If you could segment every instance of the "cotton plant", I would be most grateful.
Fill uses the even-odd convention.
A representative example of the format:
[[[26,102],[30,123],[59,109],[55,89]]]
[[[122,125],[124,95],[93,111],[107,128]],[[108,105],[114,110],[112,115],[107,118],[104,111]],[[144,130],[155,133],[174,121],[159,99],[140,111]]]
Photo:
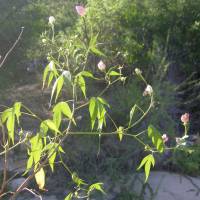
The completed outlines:
[[[136,134],[131,133],[134,128],[145,119],[154,106],[154,92],[153,88],[144,77],[142,72],[138,67],[134,71],[134,75],[130,78],[140,78],[143,89],[143,98],[149,99],[148,108],[142,108],[133,102],[133,106],[130,110],[127,126],[123,126],[115,122],[110,115],[109,110],[113,108],[104,97],[105,92],[109,90],[114,84],[119,83],[124,84],[127,78],[123,73],[123,66],[110,66],[106,56],[97,48],[98,34],[89,38],[89,43],[85,43],[76,35],[63,46],[55,45],[60,44],[54,30],[56,23],[56,18],[50,15],[48,23],[50,29],[48,33],[43,34],[42,42],[44,47],[48,47],[47,59],[48,63],[43,72],[42,89],[51,88],[51,94],[49,98],[49,107],[53,117],[43,120],[34,113],[21,102],[16,102],[12,107],[8,108],[1,113],[0,124],[4,137],[4,150],[0,155],[5,155],[19,145],[24,144],[27,148],[27,161],[26,170],[23,174],[26,178],[22,184],[13,192],[11,199],[14,200],[27,186],[31,179],[35,179],[39,190],[46,191],[45,181],[48,168],[54,173],[56,159],[63,166],[70,175],[72,180],[77,186],[65,198],[65,200],[72,200],[73,198],[90,199],[92,193],[96,190],[101,192],[105,195],[102,182],[98,182],[91,184],[80,178],[77,173],[70,169],[64,161],[65,152],[63,145],[70,135],[82,135],[84,134],[95,135],[100,138],[106,135],[115,135],[122,142],[124,137],[129,137],[138,142],[147,154],[142,160],[139,165],[138,170],[144,167],[145,171],[145,181],[147,181],[150,173],[151,168],[155,166],[155,153],[161,154],[167,149],[173,149],[167,146],[168,138],[167,134],[161,134],[157,128],[150,124],[146,129]],[[27,115],[39,120],[40,124],[38,131],[31,135],[23,133],[23,124],[20,124],[20,118]],[[77,127],[79,122],[77,119],[79,110],[87,108],[90,119],[90,129],[86,132],[74,132],[72,127]],[[95,82],[105,82],[106,86],[103,90],[89,97],[87,90],[89,80]],[[88,57],[92,54],[96,54],[98,61],[95,67],[99,72],[99,76],[92,73],[89,67]],[[87,9],[81,5],[77,5],[75,8],[78,16],[82,19],[87,15]],[[185,116],[180,118],[186,128],[185,134],[187,136],[189,116]],[[68,88],[71,92],[68,98],[61,101],[62,92]],[[140,136],[146,135],[151,141],[152,145],[145,143]],[[20,134],[20,141],[16,140],[16,129],[17,125],[21,129]],[[108,123],[112,123],[114,129],[106,133],[105,129]],[[134,117],[137,109],[143,114],[136,120]],[[2,192],[1,197],[9,194]],[[173,148],[180,148],[178,145]],[[38,195],[32,191],[32,194]]]

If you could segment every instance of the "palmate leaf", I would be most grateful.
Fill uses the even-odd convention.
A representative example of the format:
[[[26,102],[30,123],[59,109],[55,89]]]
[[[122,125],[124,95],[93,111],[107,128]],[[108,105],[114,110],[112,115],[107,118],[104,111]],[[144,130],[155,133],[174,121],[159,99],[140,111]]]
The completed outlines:
[[[134,115],[137,111],[139,111],[143,114],[144,114],[143,110],[136,104],[131,108],[130,112],[129,117],[130,115],[129,120],[129,128],[131,126]]]
[[[34,164],[35,162],[34,168],[36,169],[39,164],[39,163],[41,156],[43,148],[43,144],[42,139],[38,133],[37,135],[36,135],[30,139],[31,147],[31,151],[30,156],[33,156]]]
[[[164,143],[161,135],[157,129],[152,125],[149,125],[148,128],[148,135],[152,140],[152,142],[158,151],[161,153],[164,151]]]
[[[145,182],[147,181],[150,173],[151,165],[154,167],[155,163],[155,160],[152,154],[147,155],[145,158],[144,157],[140,164],[138,168],[136,169],[138,170],[142,168],[144,165],[145,171],[145,175],[146,179],[145,177]]]
[[[102,187],[103,183],[99,182],[100,183],[95,183],[89,186],[88,194],[94,190],[96,190],[102,192],[104,194],[106,194]]]
[[[105,108],[105,104],[107,107],[111,107],[109,105],[103,98],[99,97],[95,98],[96,97],[92,97],[90,100],[89,105],[89,110],[91,121],[91,126],[92,130],[93,130],[95,123],[96,120],[98,120],[98,129],[101,130],[103,126],[103,124],[106,125],[106,121],[105,116],[106,112],[107,112]]]
[[[72,112],[67,102],[60,102],[56,104],[53,109],[53,120],[57,127],[58,129],[59,127],[61,122],[62,116],[63,115],[69,119],[72,119],[73,123],[76,125],[75,121],[74,121]]]
[[[9,108],[4,111],[1,116],[2,123],[5,123],[6,121],[6,128],[7,126],[9,140],[11,140],[14,145],[14,139],[15,123],[16,118],[17,120],[18,125],[19,123],[19,118],[21,115],[21,102],[16,102],[13,106],[12,108]]]

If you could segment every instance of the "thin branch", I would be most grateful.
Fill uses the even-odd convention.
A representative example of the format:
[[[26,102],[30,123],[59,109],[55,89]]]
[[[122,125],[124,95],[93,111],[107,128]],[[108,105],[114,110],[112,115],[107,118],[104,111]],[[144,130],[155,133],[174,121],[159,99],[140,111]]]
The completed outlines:
[[[21,29],[21,31],[17,39],[6,54],[5,55],[1,63],[0,64],[0,69],[2,67],[5,62],[7,58],[13,50],[21,38],[24,28],[23,26]]]

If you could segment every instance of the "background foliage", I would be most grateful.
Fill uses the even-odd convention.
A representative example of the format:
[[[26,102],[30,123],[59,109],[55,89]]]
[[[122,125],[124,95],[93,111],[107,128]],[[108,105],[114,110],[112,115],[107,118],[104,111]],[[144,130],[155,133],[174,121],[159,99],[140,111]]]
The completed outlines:
[[[41,73],[48,60],[44,56],[46,52],[41,44],[42,37],[40,37],[42,33],[48,26],[47,21],[49,16],[52,15],[56,17],[56,30],[60,30],[57,37],[60,41],[60,47],[70,44],[69,37],[74,39],[76,31],[82,38],[86,29],[88,35],[98,35],[98,48],[107,56],[99,55],[98,59],[90,55],[89,62],[92,70],[97,74],[96,67],[99,60],[105,58],[107,62],[106,66],[113,66],[119,64],[124,64],[124,71],[127,75],[131,75],[135,67],[141,68],[147,79],[151,82],[156,94],[156,100],[154,110],[149,117],[151,122],[156,125],[161,131],[167,131],[169,135],[177,135],[181,130],[178,118],[185,111],[192,113],[191,127],[190,132],[195,134],[200,127],[198,122],[199,116],[199,77],[200,71],[199,67],[200,33],[200,1],[186,0],[98,0],[86,0],[82,1],[70,0],[67,1],[63,0],[58,1],[48,0],[20,0],[16,1],[8,0],[0,2],[0,23],[1,27],[0,34],[0,54],[3,55],[13,42],[23,25],[25,29],[22,40],[2,71],[0,75],[0,88],[3,89],[20,85],[34,83],[36,79],[41,78]],[[132,81],[128,79],[124,86],[113,87],[110,92],[105,94],[115,106],[114,113],[116,120],[122,125],[129,116],[128,111],[135,101],[142,106],[146,106],[146,101],[140,98],[143,91],[138,84],[136,79]],[[124,159],[124,156],[118,157],[121,151],[126,152],[127,158],[131,157],[133,151],[137,151],[126,140],[118,150],[115,149],[116,141],[107,148],[103,149],[101,169],[110,169],[110,171],[126,168],[120,165],[116,167],[117,159]],[[85,21],[77,18],[74,6],[77,4],[82,4],[87,6],[87,15]],[[76,167],[85,168],[87,164],[88,154],[94,146],[89,149],[86,139],[82,146],[88,146],[89,150],[85,149],[85,159],[81,165]],[[106,145],[110,140],[105,139],[102,143],[102,146]],[[92,160],[89,160],[89,164],[93,165],[95,158],[94,154]],[[104,151],[106,155],[111,154],[107,161],[104,156]],[[194,164],[194,170],[199,170],[197,166],[199,162]],[[86,129],[88,125],[84,123],[82,130]],[[188,173],[188,165],[184,168]],[[95,89],[103,86],[98,84]],[[72,159],[73,166],[77,163]],[[177,162],[182,163],[182,157]],[[78,154],[74,158],[80,158]],[[78,142],[77,146],[83,142]],[[195,158],[192,162],[196,162]],[[91,138],[90,142],[93,143]]]

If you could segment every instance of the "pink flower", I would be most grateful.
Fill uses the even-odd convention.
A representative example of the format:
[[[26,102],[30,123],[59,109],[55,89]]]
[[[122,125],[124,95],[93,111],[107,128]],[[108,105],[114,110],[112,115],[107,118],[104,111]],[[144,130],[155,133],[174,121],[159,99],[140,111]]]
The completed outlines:
[[[185,124],[187,124],[189,121],[189,113],[186,113],[181,116],[181,121]]]
[[[166,143],[169,139],[167,135],[168,134],[163,134],[162,137],[164,143]]]
[[[101,71],[105,71],[106,67],[106,66],[101,59],[100,62],[98,64],[98,69]]]
[[[79,15],[82,17],[86,14],[86,10],[85,7],[78,5],[80,6],[77,6],[75,7],[78,14]]]

